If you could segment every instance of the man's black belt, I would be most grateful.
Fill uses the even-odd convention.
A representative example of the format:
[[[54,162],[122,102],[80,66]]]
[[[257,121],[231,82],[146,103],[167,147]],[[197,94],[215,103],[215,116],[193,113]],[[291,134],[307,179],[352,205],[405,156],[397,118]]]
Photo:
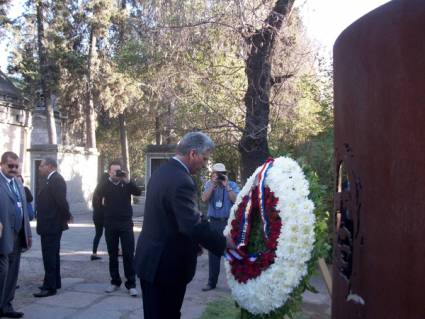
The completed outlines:
[[[219,221],[227,221],[228,217],[221,217],[223,218],[218,217],[214,217],[210,216],[209,218],[212,220]]]

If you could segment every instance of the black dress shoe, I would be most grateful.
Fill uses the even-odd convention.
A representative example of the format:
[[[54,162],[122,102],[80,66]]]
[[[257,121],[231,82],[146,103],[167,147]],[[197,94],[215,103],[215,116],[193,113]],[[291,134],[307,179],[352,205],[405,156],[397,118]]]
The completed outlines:
[[[90,259],[93,261],[94,260],[99,260],[102,258],[99,256],[95,255],[91,255]]]
[[[40,290],[50,290],[48,289],[44,286],[42,285],[38,287]],[[57,287],[56,289],[59,290],[57,289],[61,289],[61,287]]]
[[[39,298],[52,296],[56,294],[57,293],[56,290],[42,290],[38,293],[34,293],[33,296]]]
[[[20,318],[24,316],[24,313],[23,312],[11,311],[9,312],[1,312],[1,317],[14,318]]]
[[[206,286],[202,288],[202,291],[208,291],[212,290],[216,288],[215,286],[212,286],[208,284]]]

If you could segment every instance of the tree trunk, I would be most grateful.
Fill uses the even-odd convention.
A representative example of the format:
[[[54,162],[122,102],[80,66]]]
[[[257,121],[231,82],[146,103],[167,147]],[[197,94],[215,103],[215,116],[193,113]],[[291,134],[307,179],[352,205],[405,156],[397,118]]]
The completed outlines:
[[[124,113],[119,115],[120,133],[120,138],[121,150],[123,161],[124,168],[129,174],[130,172],[129,153],[128,140],[126,124],[125,115]]]
[[[119,115],[120,129],[120,136],[121,150],[123,161],[124,167],[129,174],[130,175],[129,149],[128,142],[127,130],[125,116],[125,111],[123,111],[123,113]],[[122,22],[119,26],[119,46],[121,46],[124,40],[124,26]],[[126,9],[126,0],[122,0],[121,3],[121,9],[124,10]]]
[[[155,141],[156,145],[160,145],[161,143],[161,128],[160,123],[161,125],[160,116],[158,115],[156,116],[155,117]]]
[[[96,127],[96,120],[94,108],[93,96],[92,91],[93,81],[92,70],[93,66],[93,62],[96,57],[96,37],[94,34],[93,26],[90,33],[89,44],[89,50],[87,72],[87,87],[85,109],[86,135],[86,148],[96,148],[96,135],[95,131]]]
[[[165,144],[171,144],[171,129],[173,124],[173,120],[174,114],[173,112],[175,103],[175,97],[174,99],[173,97],[168,106],[166,114],[167,118],[166,120],[167,122],[165,129],[164,135],[165,137]]]
[[[243,183],[253,173],[255,169],[265,161],[270,155],[268,145],[268,131],[270,104],[271,74],[271,64],[272,52],[276,36],[282,25],[283,19],[289,15],[294,2],[294,0],[277,0],[273,10],[266,19],[263,27],[246,39],[250,51],[245,62],[245,71],[248,81],[248,87],[244,99],[246,111],[245,127],[239,145],[239,150],[241,157],[241,175]]]
[[[39,64],[40,80],[41,88],[43,99],[43,105],[45,109],[46,114],[46,118],[48,139],[49,144],[57,144],[56,126],[55,122],[53,105],[52,104],[52,99],[49,80],[49,69],[47,63],[47,54],[44,45],[44,28],[43,9],[43,5],[42,0],[38,0],[36,5],[37,23],[37,34],[38,46]]]

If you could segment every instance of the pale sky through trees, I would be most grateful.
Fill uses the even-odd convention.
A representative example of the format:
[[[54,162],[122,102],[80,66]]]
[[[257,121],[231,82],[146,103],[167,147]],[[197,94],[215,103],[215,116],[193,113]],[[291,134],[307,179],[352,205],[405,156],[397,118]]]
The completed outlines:
[[[390,0],[296,0],[296,5],[301,6],[303,21],[306,26],[308,34],[321,46],[323,46],[323,55],[329,56],[334,42],[339,34],[348,26],[353,22],[368,12],[389,1]],[[4,41],[0,43],[0,64],[2,72],[6,72],[7,64],[7,58],[9,54],[8,48],[13,47],[13,43],[8,43],[8,41]],[[9,10],[10,17],[15,18],[21,13],[24,0],[13,0],[13,7]]]
[[[325,55],[330,55],[334,43],[339,34],[352,23],[367,13],[390,1],[388,0],[296,0],[296,4],[300,5],[303,21],[311,38],[318,42],[323,48]]]

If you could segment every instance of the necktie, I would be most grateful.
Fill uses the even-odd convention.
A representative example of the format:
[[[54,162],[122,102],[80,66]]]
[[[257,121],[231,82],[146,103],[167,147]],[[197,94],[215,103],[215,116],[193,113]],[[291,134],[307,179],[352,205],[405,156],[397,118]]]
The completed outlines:
[[[16,188],[15,187],[13,180],[12,179],[9,183],[10,188],[15,197],[17,202],[16,205],[15,224],[14,230],[18,232],[20,230],[22,223],[22,206],[23,204],[20,196]]]
[[[12,179],[9,183],[10,188],[12,192],[16,198],[17,201],[20,201],[20,197],[19,194],[16,189],[14,185],[14,183]]]

